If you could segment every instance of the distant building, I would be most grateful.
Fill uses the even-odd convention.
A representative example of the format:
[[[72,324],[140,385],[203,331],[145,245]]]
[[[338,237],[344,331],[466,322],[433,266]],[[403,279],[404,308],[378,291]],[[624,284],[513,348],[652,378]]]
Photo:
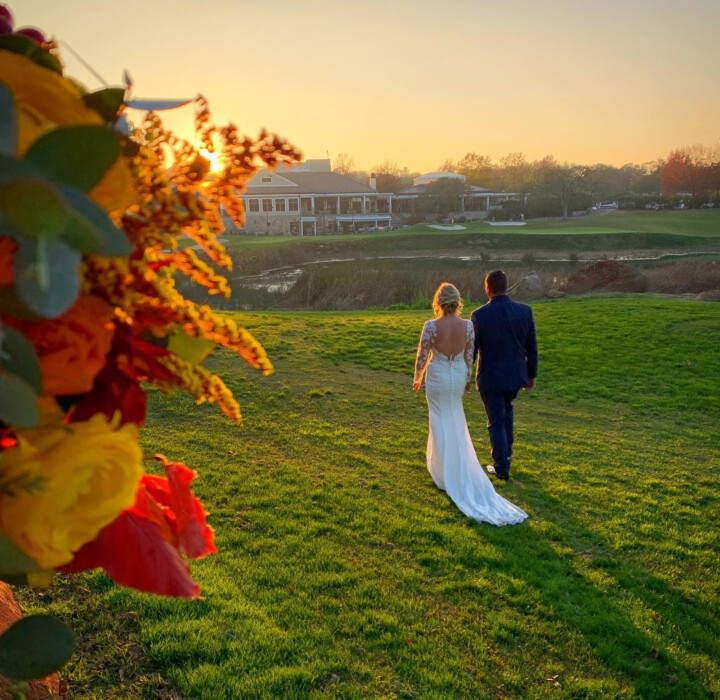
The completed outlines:
[[[466,185],[466,190],[459,200],[460,207],[457,212],[452,212],[452,217],[464,216],[469,219],[483,219],[492,216],[492,210],[501,208],[503,202],[523,196],[516,193],[495,192],[489,189],[472,185]],[[466,179],[465,175],[452,172],[436,172],[417,176],[414,180],[414,186],[393,194],[393,206],[395,214],[399,216],[410,215],[415,212],[418,199],[424,195],[429,185],[443,178],[453,179],[465,183]]]
[[[346,233],[387,228],[394,224],[403,224],[416,210],[417,202],[426,192],[428,185],[442,178],[456,179],[465,182],[465,175],[449,172],[430,173],[416,177],[413,186],[396,193],[379,193],[375,188],[375,176],[370,175],[368,184],[332,171],[330,159],[316,159],[288,167],[280,165],[275,171],[261,170],[250,180],[246,192],[241,195],[245,208],[245,223],[241,233],[276,235],[314,235],[328,233]],[[493,209],[501,207],[504,201],[519,197],[514,193],[495,192],[485,188],[467,185],[465,193],[459,199],[460,209],[450,216],[472,219],[489,218]],[[232,223],[227,221],[229,232],[233,229]]]
[[[246,216],[243,232],[251,233],[309,235],[324,233],[347,233],[390,226],[392,219],[391,193],[378,193],[374,188],[374,178],[369,179],[371,184],[364,184],[344,175],[332,172],[330,159],[307,161],[292,167],[279,166],[276,171],[263,170],[252,178],[245,193],[241,197],[244,201]]]

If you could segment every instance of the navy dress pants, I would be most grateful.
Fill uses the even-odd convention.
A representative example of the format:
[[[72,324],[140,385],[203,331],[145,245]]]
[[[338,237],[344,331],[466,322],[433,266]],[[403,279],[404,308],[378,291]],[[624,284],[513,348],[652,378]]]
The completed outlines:
[[[496,473],[501,476],[508,476],[514,438],[513,415],[513,407],[512,402],[516,397],[519,390],[512,391],[480,391],[488,419],[487,425],[490,440],[492,456]]]

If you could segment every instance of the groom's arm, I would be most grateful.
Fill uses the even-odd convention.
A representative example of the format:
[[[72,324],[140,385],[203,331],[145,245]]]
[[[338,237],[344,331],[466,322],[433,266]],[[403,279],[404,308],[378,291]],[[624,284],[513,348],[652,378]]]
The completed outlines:
[[[530,311],[529,327],[526,339],[526,356],[529,380],[530,379],[533,384],[537,376],[538,362],[538,353],[536,331],[532,311]]]
[[[480,345],[480,326],[475,311],[471,316],[471,320],[473,325],[474,333],[473,364],[478,357],[479,353]]]

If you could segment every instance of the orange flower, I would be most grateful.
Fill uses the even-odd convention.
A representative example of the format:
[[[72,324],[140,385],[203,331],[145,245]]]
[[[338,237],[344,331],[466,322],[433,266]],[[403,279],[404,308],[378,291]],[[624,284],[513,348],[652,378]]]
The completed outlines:
[[[0,288],[13,283],[14,281],[13,255],[17,246],[16,242],[12,239],[4,236],[0,236]]]
[[[18,124],[17,156],[24,154],[33,142],[48,132],[58,127],[81,125],[100,125],[104,123],[99,114],[85,105],[79,88],[69,80],[52,70],[42,67],[25,57],[11,52],[0,50],[0,80],[12,91],[17,110]],[[104,176],[100,183],[90,192],[90,197],[108,212],[122,210],[136,202],[130,170],[121,156]]]
[[[91,390],[96,376],[104,366],[111,346],[114,329],[112,308],[96,296],[87,295],[81,297],[67,313],[56,319],[37,322],[19,320],[9,317],[2,318],[4,322],[18,329],[33,343],[39,358],[42,372],[44,393],[56,396],[86,393]]]

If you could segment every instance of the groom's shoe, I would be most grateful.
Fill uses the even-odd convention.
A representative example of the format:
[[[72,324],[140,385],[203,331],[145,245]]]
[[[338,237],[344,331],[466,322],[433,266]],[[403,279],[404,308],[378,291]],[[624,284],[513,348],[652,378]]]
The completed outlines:
[[[493,465],[487,465],[486,469],[488,472],[490,474],[501,480],[506,481],[508,480],[509,476],[508,474],[499,474],[496,469]]]

